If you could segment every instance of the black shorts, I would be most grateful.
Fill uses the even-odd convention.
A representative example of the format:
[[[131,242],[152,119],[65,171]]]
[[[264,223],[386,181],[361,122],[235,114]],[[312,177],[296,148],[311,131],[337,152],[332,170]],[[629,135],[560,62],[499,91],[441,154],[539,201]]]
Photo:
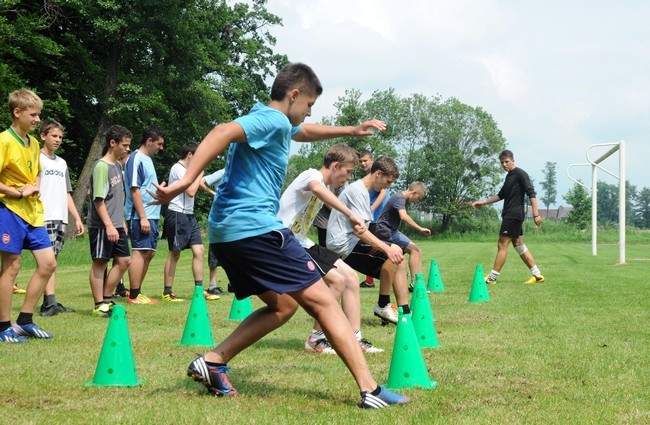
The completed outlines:
[[[126,233],[123,228],[117,228],[119,235],[119,240],[116,242],[111,242],[108,240],[105,228],[89,228],[88,230],[90,242],[90,251],[92,260],[99,259],[108,261],[112,258],[119,257],[127,257],[131,256]]]
[[[167,237],[169,251],[173,251],[178,252],[189,248],[194,245],[201,245],[202,241],[200,229],[197,219],[193,214],[186,214],[174,211],[168,209],[165,214],[164,231]]]
[[[319,269],[320,276],[325,276],[328,272],[336,267],[334,263],[341,258],[337,254],[330,250],[319,245],[314,245],[308,249],[307,248],[307,253],[312,257]]]
[[[215,251],[219,264],[223,267],[235,291],[236,299],[243,299],[251,295],[258,295],[270,290],[280,294],[294,292],[307,288],[321,279],[316,264],[297,240],[291,230],[286,229],[276,230],[260,235],[230,242],[214,243]]]
[[[376,278],[380,278],[381,270],[388,257],[384,252],[362,242],[358,242],[353,249],[353,250],[343,261],[358,272]]]
[[[516,239],[523,235],[523,221],[519,220],[507,219],[503,219],[499,233],[499,235],[504,237],[508,237],[512,239]]]
[[[214,243],[210,243],[212,244],[209,244],[208,253],[208,266],[211,268],[215,268],[219,266],[219,263],[216,254],[217,249],[218,251],[218,244]]]

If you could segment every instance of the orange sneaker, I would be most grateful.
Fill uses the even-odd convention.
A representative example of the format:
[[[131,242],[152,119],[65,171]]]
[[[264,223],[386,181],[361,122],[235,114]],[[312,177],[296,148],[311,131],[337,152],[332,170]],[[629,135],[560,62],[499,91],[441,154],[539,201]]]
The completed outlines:
[[[156,300],[151,299],[143,294],[139,294],[135,299],[128,298],[128,303],[131,304],[156,304],[159,302]]]

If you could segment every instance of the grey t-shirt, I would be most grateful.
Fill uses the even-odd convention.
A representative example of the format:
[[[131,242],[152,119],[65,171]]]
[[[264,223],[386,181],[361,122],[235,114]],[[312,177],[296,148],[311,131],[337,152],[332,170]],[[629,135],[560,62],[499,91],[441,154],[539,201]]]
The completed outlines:
[[[342,258],[346,258],[352,251],[360,239],[354,234],[354,230],[350,223],[348,217],[336,210],[332,210],[330,216],[327,229],[327,248],[339,254]],[[374,218],[370,207],[370,200],[368,191],[362,180],[358,180],[344,189],[339,198],[353,213],[366,222],[366,226]]]
[[[110,164],[100,159],[94,166],[90,181],[91,190],[89,211],[87,219],[87,224],[89,228],[106,228],[98,214],[94,202],[95,199],[102,199],[106,207],[109,216],[112,223],[115,228],[120,228],[124,227],[124,186],[123,181],[122,168],[120,163]]]
[[[384,206],[376,225],[375,234],[379,239],[386,241],[390,240],[391,236],[397,231],[401,223],[399,211],[406,209],[406,201],[402,191],[398,191],[390,197]]]

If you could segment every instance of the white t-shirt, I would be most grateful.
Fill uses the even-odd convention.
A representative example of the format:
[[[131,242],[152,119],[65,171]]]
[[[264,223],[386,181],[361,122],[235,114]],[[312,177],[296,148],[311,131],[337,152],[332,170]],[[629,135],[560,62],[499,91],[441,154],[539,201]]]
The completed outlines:
[[[307,237],[308,231],[321,208],[324,203],[309,189],[309,185],[312,181],[316,181],[324,185],[324,181],[322,173],[318,170],[314,169],[308,169],[296,177],[281,196],[278,215],[285,226],[293,231],[297,239],[303,247],[307,249],[313,246],[314,242]]]
[[[41,173],[40,197],[43,204],[45,221],[60,221],[66,224],[68,223],[68,193],[72,191],[67,164],[63,158],[56,156],[52,159],[42,152],[40,153]]]
[[[171,200],[168,207],[169,210],[185,214],[193,214],[193,210],[195,198],[188,195],[184,191]],[[180,162],[176,162],[171,168],[168,180],[168,185],[170,185],[174,182],[179,180],[186,174],[186,168]]]
[[[214,172],[207,176],[202,177],[205,181],[206,185],[210,186],[214,186],[215,190],[216,190],[217,185],[222,181],[225,173],[225,169],[221,169],[219,170]]]
[[[338,211],[333,209],[330,215],[327,230],[327,248],[339,254],[342,258],[346,258],[352,251],[354,247],[360,239],[354,234],[354,230],[349,221],[348,217]],[[362,180],[357,180],[344,189],[339,198],[352,212],[364,221],[367,225],[372,221],[373,216],[370,204],[369,192]]]

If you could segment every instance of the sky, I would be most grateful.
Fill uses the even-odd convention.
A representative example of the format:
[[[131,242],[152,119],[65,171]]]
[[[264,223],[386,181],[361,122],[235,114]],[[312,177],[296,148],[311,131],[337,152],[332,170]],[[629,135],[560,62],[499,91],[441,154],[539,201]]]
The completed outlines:
[[[316,71],[325,89],[306,122],[318,122],[322,117],[335,115],[334,102],[349,89],[361,90],[366,100],[375,90],[394,88],[399,95],[407,97],[416,93],[430,96],[454,97],[471,106],[480,106],[493,116],[507,141],[507,148],[514,152],[516,165],[527,171],[536,183],[538,198],[542,196],[543,169],[546,162],[557,162],[557,205],[568,205],[562,197],[574,184],[567,176],[568,165],[587,162],[586,153],[591,145],[625,141],[626,177],[636,188],[650,187],[650,173],[642,169],[650,160],[650,1],[579,1],[414,0],[268,0],[267,10],[283,19],[283,26],[270,27],[270,33],[277,38],[276,52],[286,54],[290,60],[307,63]],[[591,167],[572,167],[571,175],[590,185]],[[617,153],[601,164],[613,173],[619,175],[619,161]],[[595,160],[612,147],[592,147],[590,157]],[[618,180],[599,170],[597,179],[618,185]]]

